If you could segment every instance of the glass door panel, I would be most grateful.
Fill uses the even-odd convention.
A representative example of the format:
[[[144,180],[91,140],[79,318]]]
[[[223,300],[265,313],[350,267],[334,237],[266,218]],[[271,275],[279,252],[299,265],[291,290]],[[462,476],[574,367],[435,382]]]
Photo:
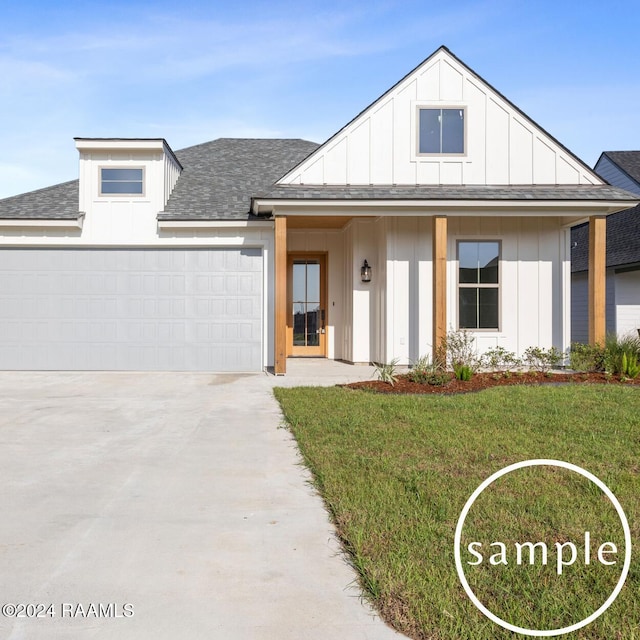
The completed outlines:
[[[290,257],[290,300],[291,320],[290,324],[292,331],[290,347],[292,355],[325,355],[324,350],[325,321],[324,300],[325,278],[324,269],[324,256],[316,257],[297,257]]]

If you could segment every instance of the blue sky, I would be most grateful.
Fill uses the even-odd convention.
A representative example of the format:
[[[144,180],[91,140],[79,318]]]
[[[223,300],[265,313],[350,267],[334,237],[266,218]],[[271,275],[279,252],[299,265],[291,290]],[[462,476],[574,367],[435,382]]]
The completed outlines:
[[[72,137],[165,137],[174,150],[220,137],[298,137],[322,142],[443,44],[592,167],[602,150],[640,149],[640,49],[637,45],[640,22],[640,4],[635,1],[464,1],[453,3],[418,0],[348,2],[250,1],[235,2],[111,0],[107,2],[25,0],[3,3],[0,43],[0,198],[76,178],[79,164]]]

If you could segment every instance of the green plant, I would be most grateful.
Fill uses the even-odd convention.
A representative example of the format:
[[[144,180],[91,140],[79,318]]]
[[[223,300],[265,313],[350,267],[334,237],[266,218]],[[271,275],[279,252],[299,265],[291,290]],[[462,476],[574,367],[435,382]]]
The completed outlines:
[[[434,386],[442,386],[449,381],[449,377],[446,373],[445,368],[436,358],[431,362],[430,356],[426,355],[420,357],[412,363],[412,368],[407,377],[413,382],[421,384],[428,384]]]
[[[373,363],[375,368],[375,373],[379,380],[393,386],[397,379],[397,370],[398,358],[394,358],[390,363]]]
[[[638,365],[638,357],[636,353],[631,353],[623,352],[621,360],[621,375],[627,377],[631,379],[635,379],[640,372],[640,365]]]
[[[453,367],[456,379],[463,381],[467,381],[471,380],[474,372],[470,366],[466,364],[454,363]]]
[[[605,371],[605,359],[606,349],[601,345],[594,345],[579,343],[572,343],[570,348],[569,355],[570,368],[576,371]]]
[[[614,374],[623,374],[622,359],[624,354],[627,353],[627,361],[632,354],[637,358],[640,356],[640,338],[629,335],[619,337],[615,334],[608,334],[605,343],[604,367],[605,371]]]
[[[456,366],[467,366],[473,375],[481,366],[481,360],[474,345],[475,339],[473,335],[466,330],[448,331],[439,351],[439,358],[453,368],[455,373]]]
[[[514,352],[507,351],[504,347],[498,346],[486,351],[481,358],[481,363],[483,367],[491,371],[495,371],[509,373],[514,369],[521,365],[521,361]]]
[[[533,370],[546,374],[550,369],[558,367],[565,358],[565,354],[554,347],[547,349],[540,347],[530,347],[525,350],[523,361]]]
[[[577,461],[607,483],[634,519],[640,511],[637,469],[640,446],[637,429],[640,397],[636,389],[620,385],[520,386],[497,388],[487,395],[397,395],[358,393],[335,387],[278,388],[275,392],[346,550],[359,574],[362,589],[386,621],[412,638],[502,640],[515,636],[483,621],[468,598],[463,597],[453,566],[452,538],[462,506],[483,479],[510,463],[526,459],[543,458]],[[470,537],[466,540],[524,540],[523,533],[535,533],[531,540],[563,541],[569,531],[586,532],[596,520],[601,536],[622,534],[615,508],[587,481],[577,480],[575,473],[550,470],[541,477],[524,471],[506,475],[478,498],[476,514],[491,527],[485,538]],[[508,575],[510,565],[496,568],[496,584],[481,583],[482,575],[472,576],[485,594],[494,587],[495,601],[505,620],[526,622],[536,606],[532,628],[559,628],[558,614],[570,625],[582,598],[591,612],[610,594],[609,582],[579,572],[569,588],[553,574],[544,587],[536,581],[546,574],[517,564]],[[629,576],[612,611],[592,622],[584,639],[625,638],[638,640],[637,590],[640,556],[633,552]],[[473,536],[474,506],[464,531]],[[571,570],[589,571],[579,556]],[[504,598],[506,590],[528,596]]]

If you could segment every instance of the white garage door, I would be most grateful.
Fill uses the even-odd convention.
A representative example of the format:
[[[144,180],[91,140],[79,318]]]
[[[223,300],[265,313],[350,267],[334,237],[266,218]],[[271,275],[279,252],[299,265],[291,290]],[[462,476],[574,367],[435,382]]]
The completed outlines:
[[[256,371],[262,368],[262,298],[263,264],[261,249],[0,249],[0,370],[101,370]]]

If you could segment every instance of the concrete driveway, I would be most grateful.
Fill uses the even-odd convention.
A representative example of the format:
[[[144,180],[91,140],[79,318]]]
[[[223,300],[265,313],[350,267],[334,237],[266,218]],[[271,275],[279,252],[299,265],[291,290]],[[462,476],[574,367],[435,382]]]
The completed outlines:
[[[289,432],[279,427],[281,417],[270,387],[279,381],[264,375],[86,373],[0,373],[0,568],[0,637],[13,639],[218,639],[225,640],[296,639],[400,639],[361,603],[352,572],[341,557],[323,506],[310,487]]]

